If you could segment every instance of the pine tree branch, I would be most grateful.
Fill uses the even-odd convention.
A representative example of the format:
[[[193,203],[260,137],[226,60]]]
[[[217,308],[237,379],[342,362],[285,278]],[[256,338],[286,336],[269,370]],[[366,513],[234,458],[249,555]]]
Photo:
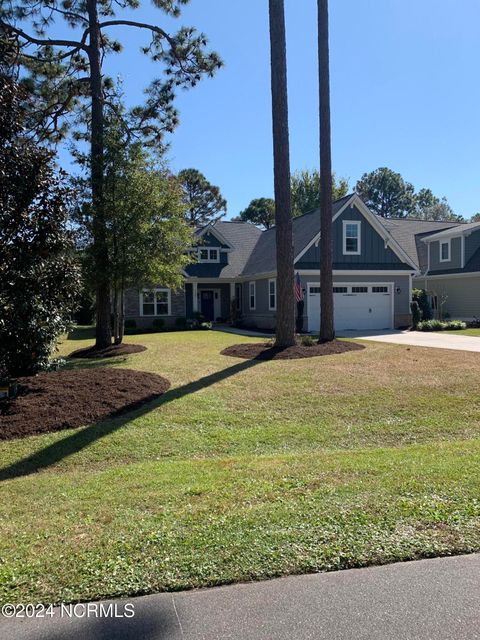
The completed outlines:
[[[176,45],[174,40],[169,34],[159,27],[155,25],[135,21],[125,20],[110,20],[103,22],[99,23],[99,27],[102,28],[110,26],[130,26],[134,27],[148,30],[161,36],[166,39],[173,49],[175,49]]]
[[[62,54],[65,58],[81,49],[87,52],[90,48],[85,44],[89,29],[85,30],[80,41],[65,40],[57,39],[49,39],[51,38],[43,39],[37,38],[12,25],[0,20],[0,26],[6,30],[11,32],[18,36],[27,42],[32,44],[36,44],[42,46],[59,46],[70,47],[73,49],[66,54]]]

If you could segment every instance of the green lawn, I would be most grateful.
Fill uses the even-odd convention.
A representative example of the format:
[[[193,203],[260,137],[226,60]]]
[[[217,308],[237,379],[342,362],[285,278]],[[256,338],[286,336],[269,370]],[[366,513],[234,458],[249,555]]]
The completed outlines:
[[[0,443],[1,465],[18,476],[0,481],[0,600],[13,602],[75,600],[202,586],[302,572],[328,570],[421,557],[480,550],[480,365],[478,354],[366,342],[364,351],[298,361],[254,362],[220,356],[220,349],[239,341],[239,337],[212,331],[130,336],[127,341],[146,344],[148,351],[112,361],[111,365],[158,372],[171,380],[173,388],[160,400],[125,417],[90,427]],[[80,330],[60,346],[63,354],[89,344]],[[76,362],[75,366],[95,366],[99,363]]]
[[[455,335],[457,334],[473,336],[480,337],[480,329],[476,328],[468,328],[470,329],[466,329],[456,330],[448,333]]]

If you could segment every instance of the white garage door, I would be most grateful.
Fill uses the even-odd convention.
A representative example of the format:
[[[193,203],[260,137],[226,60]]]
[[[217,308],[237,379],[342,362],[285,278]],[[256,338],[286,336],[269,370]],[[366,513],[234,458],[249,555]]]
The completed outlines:
[[[368,283],[342,284],[335,283],[334,288],[334,321],[336,331],[347,330],[379,330],[392,328],[392,285],[383,283],[377,284]],[[309,331],[319,331],[320,323],[320,287],[316,284],[308,283],[307,288],[307,303],[308,327]]]

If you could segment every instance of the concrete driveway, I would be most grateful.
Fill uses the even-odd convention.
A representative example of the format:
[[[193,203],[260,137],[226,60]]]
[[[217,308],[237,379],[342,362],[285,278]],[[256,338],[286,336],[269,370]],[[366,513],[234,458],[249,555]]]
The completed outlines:
[[[480,639],[480,554],[394,564],[386,566],[284,578],[263,582],[176,593],[168,593],[128,599],[134,607],[135,617],[122,617],[126,601],[116,600],[118,607],[117,617],[61,617],[57,608],[52,618],[0,620],[0,637],[4,640],[177,640],[470,640]],[[83,605],[79,605],[79,613],[83,613]]]
[[[443,331],[445,332],[428,332],[391,330],[389,331],[372,331],[368,332],[356,331],[349,331],[339,332],[339,337],[355,338],[380,342],[405,345],[476,352],[480,352],[480,337],[454,334],[455,332]]]

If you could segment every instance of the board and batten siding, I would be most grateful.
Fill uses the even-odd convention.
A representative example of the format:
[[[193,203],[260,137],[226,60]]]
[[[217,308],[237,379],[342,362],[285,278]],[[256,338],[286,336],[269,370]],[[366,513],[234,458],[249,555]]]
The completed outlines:
[[[385,248],[385,241],[370,224],[356,206],[350,206],[333,222],[333,259],[334,269],[345,269],[354,267],[369,268],[377,264],[379,268],[390,269],[402,268],[409,269],[389,247]],[[360,222],[360,248],[362,252],[358,255],[343,255],[343,221],[351,221]],[[295,265],[295,269],[306,269],[318,267],[320,263],[320,247],[313,244]]]

